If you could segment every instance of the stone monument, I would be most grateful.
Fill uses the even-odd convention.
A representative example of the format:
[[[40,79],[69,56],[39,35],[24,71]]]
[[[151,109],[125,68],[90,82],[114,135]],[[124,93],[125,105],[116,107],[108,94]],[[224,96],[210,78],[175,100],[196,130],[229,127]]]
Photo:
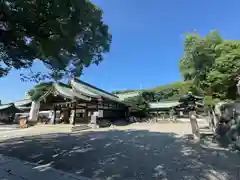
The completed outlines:
[[[239,76],[235,79],[237,79],[237,85],[236,83],[237,88],[237,92],[239,96],[240,94],[240,76]]]

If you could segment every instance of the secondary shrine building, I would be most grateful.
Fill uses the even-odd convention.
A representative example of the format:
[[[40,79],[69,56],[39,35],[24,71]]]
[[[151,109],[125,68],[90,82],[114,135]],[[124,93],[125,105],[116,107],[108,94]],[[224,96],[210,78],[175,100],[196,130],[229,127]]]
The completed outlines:
[[[118,96],[105,91],[87,83],[76,78],[70,81],[70,86],[62,83],[56,83],[51,87],[49,91],[45,93],[42,97],[34,101],[27,99],[20,101],[14,102],[15,106],[23,112],[27,113],[29,122],[46,122],[54,124],[56,123],[85,124],[93,123],[97,124],[97,121],[101,121],[102,119],[106,119],[111,121],[118,119],[125,119],[128,115],[128,111],[129,107],[120,100]]]

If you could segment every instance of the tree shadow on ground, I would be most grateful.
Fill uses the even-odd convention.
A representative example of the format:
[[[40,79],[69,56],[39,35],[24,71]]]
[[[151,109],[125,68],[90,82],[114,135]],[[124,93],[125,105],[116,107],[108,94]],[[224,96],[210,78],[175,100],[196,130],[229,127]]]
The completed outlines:
[[[195,143],[187,137],[179,138],[176,134],[170,133],[165,133],[153,132],[142,130],[129,130],[125,131],[113,130],[108,131],[99,131],[85,132],[70,134],[49,134],[30,137],[10,139],[3,142],[0,146],[0,153],[10,156],[16,157],[22,160],[33,162],[40,166],[44,165],[79,175],[101,180],[126,179],[136,180],[164,179],[175,180],[180,179],[185,180],[189,179],[192,180],[196,179],[217,180],[224,179],[228,180],[240,179],[239,173],[240,169],[240,157],[238,153],[231,152],[224,148],[220,148],[215,144],[211,143],[211,140],[204,140],[199,143]]]

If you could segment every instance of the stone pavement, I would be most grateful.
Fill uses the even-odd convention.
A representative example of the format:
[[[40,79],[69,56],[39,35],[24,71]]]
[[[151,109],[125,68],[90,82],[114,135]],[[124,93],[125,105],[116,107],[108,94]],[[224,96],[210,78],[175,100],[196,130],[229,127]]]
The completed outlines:
[[[19,125],[17,124],[9,124],[11,125],[5,124],[1,124],[0,122],[0,132],[5,131],[14,130],[19,129]]]
[[[71,131],[72,126],[66,125],[67,126],[59,125],[53,126],[45,125],[47,126],[41,125],[37,125],[35,126],[23,129],[16,129],[12,130],[7,129],[4,131],[0,131],[0,141],[8,139],[10,139],[18,137],[25,137],[37,135],[52,133],[70,133]]]
[[[14,158],[1,155],[0,156],[0,180],[44,180],[90,180],[90,179],[83,177],[78,176],[58,170],[55,169],[50,167],[50,164],[42,165],[38,166],[32,163],[27,162]]]

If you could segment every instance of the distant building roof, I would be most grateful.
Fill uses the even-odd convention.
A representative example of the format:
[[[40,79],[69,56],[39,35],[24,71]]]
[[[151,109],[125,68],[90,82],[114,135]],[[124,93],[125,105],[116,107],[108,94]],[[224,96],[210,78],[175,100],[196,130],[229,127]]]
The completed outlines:
[[[13,102],[16,107],[26,106],[30,104],[31,104],[32,100],[29,98],[30,99],[25,99]]]
[[[13,103],[9,103],[11,104],[6,104],[0,105],[0,111],[4,112],[8,111],[6,112],[19,112],[20,110],[16,107],[15,106]]]
[[[198,100],[202,101],[204,98],[204,97],[194,95],[191,93],[187,93],[189,94],[186,94],[179,99],[179,102],[190,101],[188,100],[193,100],[197,101]]]
[[[153,103],[149,103],[150,109],[159,109],[172,108],[177,106],[183,103],[177,102],[151,102]]]
[[[116,94],[122,102],[123,101],[125,100],[125,99],[134,97],[140,95],[140,92],[138,91],[136,92],[130,92],[126,93]]]
[[[204,103],[199,102],[195,102],[195,104],[200,106],[204,106]]]
[[[4,110],[14,105],[12,104],[2,104],[4,105],[0,105],[0,110]]]

